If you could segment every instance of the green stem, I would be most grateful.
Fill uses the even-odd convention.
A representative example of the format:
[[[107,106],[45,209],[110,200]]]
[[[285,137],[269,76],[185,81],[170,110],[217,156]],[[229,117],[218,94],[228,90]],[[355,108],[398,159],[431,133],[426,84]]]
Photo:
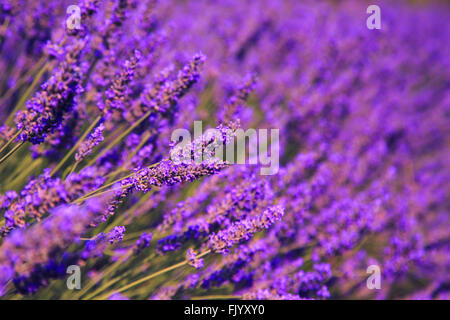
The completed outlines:
[[[109,275],[120,265],[129,257],[128,254],[124,254],[124,256],[113,264],[110,269],[105,272],[102,276],[103,280],[104,279]],[[95,281],[91,281],[87,286],[83,288],[83,289],[77,296],[77,297],[81,297],[90,289],[99,282]],[[108,287],[113,283],[119,280],[120,278],[118,279],[112,279],[116,281],[111,280],[106,283],[101,287],[97,290],[103,290],[103,289]],[[93,294],[92,294],[85,298],[88,299],[96,293],[94,292]]]
[[[10,122],[14,116],[16,111],[20,109],[25,103],[34,88],[41,79],[41,78],[46,70],[48,70],[51,63],[47,60],[39,72],[34,78],[33,82],[32,83],[27,89],[24,95],[23,94],[21,98],[19,101],[15,106],[13,110],[8,117],[6,121],[6,123]],[[60,42],[58,46],[60,48],[64,45],[67,40],[67,36],[65,34],[63,38]],[[47,59],[43,57],[43,62]]]
[[[91,165],[95,164],[96,161],[108,151],[122,141],[127,135],[147,118],[149,117],[152,112],[153,111],[148,111],[147,113],[143,115],[143,116],[127,129],[123,132],[111,143],[105,148],[93,159],[87,164],[87,166],[91,166]]]
[[[22,141],[22,142],[18,144],[10,151],[5,156],[0,159],[0,164],[7,160],[10,156],[16,152],[24,143],[24,141]]]
[[[75,171],[77,166],[78,166],[79,162],[80,161],[76,161],[71,168],[68,174],[64,176],[64,180],[68,175],[70,175]]]
[[[83,196],[79,198],[74,200],[73,203],[76,202],[82,201],[82,200],[86,199],[92,195],[100,191],[112,186],[117,183],[123,181],[123,180],[133,176],[136,173],[133,173],[121,178],[120,178],[97,189],[90,192]],[[159,162],[146,167],[149,168],[151,168],[159,164]],[[128,187],[132,185],[125,185],[127,186],[122,186],[124,187]],[[142,169],[137,172],[139,172],[144,169]]]
[[[8,90],[0,99],[0,104],[4,103],[7,99],[8,99],[17,91],[18,87],[19,87],[25,83],[26,83],[27,79],[39,69],[42,68],[46,60],[46,57],[42,57],[36,64],[34,67],[27,72],[16,82],[15,86],[9,89]],[[12,111],[13,115],[15,110]]]
[[[88,135],[101,119],[101,116],[98,116],[85,132],[83,134],[77,142],[72,148],[65,156],[57,165],[52,171],[51,173],[52,177],[64,164],[78,148],[83,141],[86,137]]]
[[[27,164],[24,169],[14,177],[12,179],[11,183],[9,184],[9,188],[13,190],[16,188],[18,183],[29,176],[31,172],[42,164],[42,160],[41,158],[35,160],[30,163],[32,164]]]
[[[31,94],[31,93],[35,88],[41,79],[41,78],[45,72],[48,68],[49,64],[47,63],[46,63],[35,77],[32,83],[21,97],[21,98],[15,106],[14,108],[8,117],[6,121],[6,123],[7,123],[11,122],[15,114],[25,103],[29,98]]]
[[[100,292],[109,287],[120,280],[122,279],[120,278],[115,278],[110,280],[100,287],[95,291],[91,294],[85,297],[82,297],[83,300],[89,300],[91,299]],[[90,288],[89,286],[88,290]]]
[[[122,186],[120,188],[114,189],[110,189],[102,192],[96,193],[87,197],[86,196],[75,200],[70,203],[72,204],[78,204],[88,199],[99,196],[100,195],[105,194],[112,191],[118,191],[118,190],[132,186],[133,185],[130,184]]]
[[[137,285],[147,281],[158,276],[176,269],[185,265],[189,262],[188,260],[184,260],[184,261],[161,270],[144,277],[118,289],[114,289],[113,292],[117,293],[119,293],[127,290]],[[112,292],[109,292],[96,298],[100,300],[108,298],[112,293]],[[197,256],[197,258],[200,258],[210,253],[211,251],[212,250],[208,250]]]
[[[123,257],[108,267],[102,276],[102,279],[106,279],[112,272],[116,270],[118,266],[122,265],[122,262],[128,258],[128,254],[132,253],[132,250],[127,253],[125,253]],[[112,222],[112,225],[119,225],[124,218],[125,214],[130,211],[132,211],[145,201],[152,192],[147,193],[144,197],[141,197],[139,201],[128,209],[121,215],[117,219]],[[106,283],[98,288],[92,293],[85,299],[89,299],[110,286],[120,280],[122,279],[120,277],[111,280]],[[88,285],[81,290],[77,296],[78,297],[83,297],[87,291],[100,281],[91,281]],[[138,232],[139,236],[142,232]],[[127,239],[130,237],[127,235]]]
[[[137,153],[145,144],[150,138],[151,136],[151,134],[147,134],[135,149],[132,153],[130,153],[125,162],[126,163],[132,159]],[[114,178],[120,173],[125,170],[126,172],[127,170],[128,169],[124,168],[125,164],[123,164],[123,165],[114,171],[110,174],[108,174],[109,178],[109,179]]]
[[[79,198],[74,200],[73,202],[77,202],[86,199],[92,195],[93,195],[98,192],[112,186],[117,183],[127,178],[132,176],[132,173],[131,175],[124,177],[112,182],[105,185],[95,190],[94,190]]]
[[[23,130],[24,129],[20,129],[17,133],[13,135],[14,136],[10,138],[5,145],[0,148],[0,154],[17,138]]]

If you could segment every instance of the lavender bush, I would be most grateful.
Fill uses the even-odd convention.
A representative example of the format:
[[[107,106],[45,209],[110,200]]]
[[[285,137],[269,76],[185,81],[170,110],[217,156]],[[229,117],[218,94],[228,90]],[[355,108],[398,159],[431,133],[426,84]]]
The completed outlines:
[[[0,297],[4,299],[194,299],[449,299],[450,287],[450,166],[450,27],[450,5],[444,1],[418,2],[407,1],[381,2],[381,29],[369,30],[366,25],[368,3],[363,1],[229,0],[212,1],[100,0],[47,1],[1,0],[0,5],[0,222]],[[197,119],[224,134],[221,140],[193,142],[187,149],[189,157],[210,144],[226,144],[235,139],[238,128],[279,128],[280,169],[273,175],[260,175],[261,164],[235,164],[215,158],[191,163],[176,163],[170,156],[177,141],[172,141],[172,132],[179,128],[190,129]],[[81,267],[81,289],[70,290],[66,284],[68,266]],[[368,266],[379,267],[381,286],[373,289],[368,284]],[[66,11],[71,4],[79,7],[79,16]]]

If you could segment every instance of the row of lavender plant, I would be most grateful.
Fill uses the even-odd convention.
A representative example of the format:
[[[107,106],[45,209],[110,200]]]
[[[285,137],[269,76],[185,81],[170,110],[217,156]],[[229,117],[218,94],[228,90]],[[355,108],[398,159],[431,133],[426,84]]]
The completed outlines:
[[[448,299],[450,286],[449,155],[450,57],[448,21],[450,14],[448,3],[437,1],[421,4],[404,1],[382,2],[382,30],[369,30],[365,24],[367,4],[360,1],[232,1],[80,0],[80,28],[69,28],[67,11],[70,1],[0,0],[0,8],[0,132],[0,294],[1,298],[82,299],[161,299],[220,298],[239,299],[288,299],[415,298]],[[280,169],[275,175],[259,175],[259,165],[238,165],[218,160],[187,164],[175,163],[170,156],[173,149],[172,132],[179,128],[191,129],[196,119],[223,133],[227,144],[239,128],[276,128],[280,130]],[[67,266],[81,266],[81,288],[71,291],[67,286]],[[373,264],[381,269],[381,289],[369,290],[366,269]],[[199,147],[195,141],[189,146],[194,154]]]

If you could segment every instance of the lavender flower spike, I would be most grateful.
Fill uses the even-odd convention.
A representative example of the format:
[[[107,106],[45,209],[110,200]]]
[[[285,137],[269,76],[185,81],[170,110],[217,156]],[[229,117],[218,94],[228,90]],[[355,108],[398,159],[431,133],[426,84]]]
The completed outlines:
[[[104,125],[102,122],[100,125],[95,128],[93,133],[89,136],[88,140],[82,142],[76,154],[75,155],[75,159],[78,163],[79,162],[92,152],[93,148],[103,141],[104,139],[103,135]]]
[[[185,182],[191,182],[205,176],[212,175],[220,171],[228,166],[228,163],[215,158],[213,158],[200,164],[176,164],[169,160],[162,160],[156,167],[143,169],[136,172],[127,182],[131,183],[136,189],[144,192],[149,191],[152,186],[160,187],[164,185],[172,185]]]
[[[204,265],[204,260],[202,259],[197,258],[197,252],[191,248],[189,248],[186,255],[186,259],[190,262],[187,263],[197,269],[198,269],[202,268]]]
[[[249,240],[254,233],[267,229],[280,219],[284,214],[284,209],[280,205],[267,208],[261,215],[254,216],[232,224],[231,226],[224,230],[222,230],[215,234],[210,235],[210,237],[208,245],[213,252],[225,253],[226,254],[233,245],[245,240]]]
[[[64,115],[74,107],[76,95],[82,91],[80,84],[82,76],[79,61],[82,51],[86,44],[86,40],[81,40],[76,42],[72,48],[69,48],[64,61],[54,75],[42,86],[41,90],[30,100],[26,104],[27,110],[19,111],[16,115],[15,121],[18,129],[23,131],[18,138],[23,141],[29,141],[34,144],[39,144],[44,142],[45,138],[61,124]]]

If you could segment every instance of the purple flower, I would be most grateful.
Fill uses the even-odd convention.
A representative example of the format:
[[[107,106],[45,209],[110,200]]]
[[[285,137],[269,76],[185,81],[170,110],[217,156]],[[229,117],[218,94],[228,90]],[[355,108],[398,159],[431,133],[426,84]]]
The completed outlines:
[[[130,60],[126,60],[123,66],[123,70],[121,72],[112,83],[110,87],[106,90],[105,95],[105,101],[100,103],[99,102],[99,107],[107,117],[111,117],[111,113],[115,110],[123,111],[127,106],[127,98],[130,94],[130,90],[129,85],[133,81],[137,67],[138,63],[142,56],[139,50],[135,50],[133,55]]]
[[[145,191],[149,191],[152,186],[160,187],[164,185],[172,185],[185,182],[192,182],[202,177],[212,175],[229,166],[223,161],[216,159],[212,159],[201,164],[175,164],[170,160],[163,160],[154,167],[136,171],[133,177],[128,180],[136,190],[147,192]]]
[[[199,269],[203,268],[204,264],[204,260],[202,259],[197,258],[197,252],[191,248],[187,249],[186,258],[188,261],[189,265],[193,266],[194,268]]]
[[[184,96],[188,91],[200,78],[200,70],[206,59],[206,57],[202,54],[196,54],[189,63],[184,66],[178,73],[174,80],[170,80],[169,77],[168,70],[163,71],[156,79],[153,85],[145,90],[140,99],[140,103],[135,105],[131,111],[124,114],[129,119],[133,121],[137,119],[143,114],[151,110],[155,114],[160,114],[164,116],[170,115],[172,110],[180,98]]]
[[[153,237],[153,236],[151,233],[143,232],[135,244],[135,253],[137,254],[143,250],[144,249],[150,246],[150,243]]]
[[[259,232],[270,227],[284,215],[284,209],[278,205],[267,209],[260,214],[232,224],[229,228],[220,231],[216,234],[211,234],[208,244],[209,247],[212,251],[226,254],[233,245],[245,240],[249,240],[255,232]]]
[[[115,242],[121,242],[124,236],[125,231],[125,227],[123,226],[116,226],[107,234],[106,238],[108,239],[109,243],[113,244]]]
[[[50,169],[47,168],[42,175],[30,180],[25,186],[18,197],[13,197],[15,192],[11,191],[7,192],[6,201],[2,202],[4,206],[8,205],[4,214],[6,225],[0,228],[0,232],[3,236],[7,234],[15,228],[24,228],[27,223],[35,219],[39,221],[48,214],[51,209],[61,204],[67,203],[89,191],[98,187],[104,182],[104,178],[97,176],[97,172],[93,169],[89,169],[83,170],[79,173],[70,175],[64,182],[59,178],[52,178],[50,175]]]
[[[39,287],[47,283],[47,276],[54,277],[54,273],[46,273],[45,269],[51,266],[56,267],[62,263],[74,262],[70,255],[63,255],[64,251],[72,244],[78,242],[81,235],[85,233],[90,223],[99,212],[101,212],[102,206],[98,200],[89,201],[84,207],[66,205],[57,207],[53,211],[51,216],[40,223],[36,224],[25,230],[16,230],[7,238],[4,241],[0,247],[0,269],[5,270],[0,275],[0,288],[4,288],[7,282],[11,279],[13,274],[16,276],[15,283],[20,292],[34,292]]]
[[[86,44],[86,40],[80,40],[73,45],[73,47],[67,49],[66,57],[54,74],[47,82],[43,84],[40,91],[30,100],[26,103],[27,110],[17,112],[15,120],[17,125],[17,129],[22,131],[19,137],[22,141],[29,141],[36,145],[43,142],[49,133],[50,133],[61,124],[64,115],[72,109],[75,105],[75,98],[82,90],[80,83],[82,78],[81,69],[79,65],[82,51]]]
[[[80,256],[81,259],[86,260],[95,257],[99,257],[103,256],[104,251],[108,248],[108,244],[110,245],[116,242],[121,242],[123,238],[125,231],[125,226],[116,226],[109,232],[105,234],[103,232],[97,235],[92,239],[87,241],[84,249]]]
[[[79,162],[92,152],[93,148],[98,145],[98,144],[104,140],[103,134],[104,126],[102,122],[100,125],[95,128],[93,133],[89,136],[88,140],[82,142],[78,149],[77,153],[75,154],[75,158],[77,162]]]

